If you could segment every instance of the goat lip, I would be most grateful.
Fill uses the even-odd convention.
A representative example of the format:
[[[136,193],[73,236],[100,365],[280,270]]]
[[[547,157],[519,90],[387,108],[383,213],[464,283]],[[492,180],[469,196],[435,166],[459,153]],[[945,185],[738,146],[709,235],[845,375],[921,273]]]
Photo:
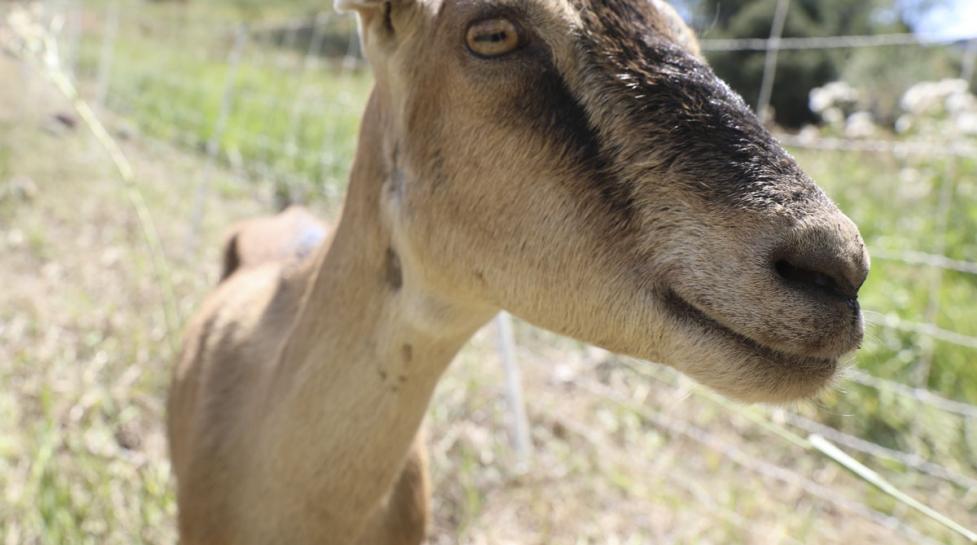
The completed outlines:
[[[664,294],[662,298],[667,309],[677,318],[700,329],[704,329],[716,336],[720,336],[741,348],[761,357],[770,362],[781,362],[785,365],[796,362],[803,362],[809,365],[813,364],[818,367],[833,368],[838,365],[838,358],[829,358],[784,352],[766,345],[756,340],[731,329],[710,316],[686,300],[673,290],[668,289]]]

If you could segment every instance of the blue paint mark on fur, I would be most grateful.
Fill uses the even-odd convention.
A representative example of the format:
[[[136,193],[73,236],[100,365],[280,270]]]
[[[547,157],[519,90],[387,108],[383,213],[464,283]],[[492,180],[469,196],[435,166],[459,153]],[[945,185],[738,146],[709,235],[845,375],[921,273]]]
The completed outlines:
[[[322,242],[326,237],[326,230],[319,226],[308,226],[303,231],[300,236],[296,251],[298,257],[303,258],[312,253]]]

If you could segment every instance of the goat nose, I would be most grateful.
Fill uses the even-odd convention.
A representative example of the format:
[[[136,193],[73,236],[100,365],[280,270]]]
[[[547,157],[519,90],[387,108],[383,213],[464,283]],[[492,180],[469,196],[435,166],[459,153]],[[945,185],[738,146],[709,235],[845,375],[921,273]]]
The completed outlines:
[[[779,277],[795,288],[846,299],[855,299],[867,276],[869,269],[869,261],[861,238],[855,226],[845,218],[846,221],[827,228],[818,228],[810,229],[793,239],[791,243],[776,254],[773,264],[773,268]]]

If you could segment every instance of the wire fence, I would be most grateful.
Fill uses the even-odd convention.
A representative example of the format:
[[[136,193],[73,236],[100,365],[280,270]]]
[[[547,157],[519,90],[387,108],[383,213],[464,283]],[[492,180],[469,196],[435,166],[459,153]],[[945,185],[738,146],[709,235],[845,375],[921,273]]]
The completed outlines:
[[[108,2],[102,10],[87,9],[84,3],[48,1],[45,12],[58,33],[66,73],[105,115],[132,121],[145,136],[173,142],[207,155],[210,167],[226,166],[244,178],[270,179],[282,187],[286,199],[303,198],[302,188],[317,187],[323,197],[337,201],[342,193],[341,176],[352,151],[346,126],[333,121],[336,111],[355,118],[363,97],[346,87],[367,81],[349,21],[326,11],[310,18],[260,26],[216,24],[197,22],[152,21],[118,3]],[[760,460],[723,441],[692,421],[644,403],[586,373],[569,382],[572,388],[599,401],[629,408],[653,426],[693,441],[766,478],[797,485],[815,498],[921,543],[939,542],[901,518],[837,494],[832,489],[784,465]],[[887,47],[942,47],[968,43],[961,77],[973,76],[977,36],[951,38],[913,34],[789,38],[781,37],[790,2],[779,0],[769,38],[702,40],[703,50],[763,52],[766,61],[758,111],[762,118],[776,89],[777,54],[781,51]],[[856,453],[917,473],[927,489],[929,478],[954,485],[977,507],[977,475],[972,464],[951,465],[920,453],[892,448],[824,423],[793,408],[763,409],[759,416],[776,426],[817,434]],[[498,319],[500,360],[504,363],[513,442],[521,466],[533,464],[530,417],[561,418],[557,411],[525,402],[517,360],[536,362],[552,356],[515,343],[525,324],[517,324],[514,336],[511,318],[504,315]],[[843,138],[781,133],[777,137],[788,147],[829,153],[873,153],[900,159],[911,157],[938,157],[953,161],[977,158],[977,144],[962,140],[949,141]],[[893,397],[959,420],[961,426],[977,426],[977,404],[950,398],[925,388],[926,379],[912,385],[853,369],[844,374],[845,383],[872,391],[876,397]],[[942,307],[935,293],[921,322],[886,312],[866,311],[868,327],[909,334],[932,346],[922,356],[931,361],[935,343],[949,343],[976,354],[977,336],[941,327],[937,322]],[[895,249],[872,248],[874,259],[929,271],[932,291],[939,293],[944,274],[955,273],[977,278],[977,262],[946,256],[946,245],[937,240],[930,248]],[[160,40],[179,41],[195,33],[210,36],[213,46],[202,59],[156,59],[145,68],[132,61],[138,45],[132,34],[154,32]],[[691,389],[688,380],[666,368],[626,365],[622,366],[677,393]],[[193,248],[213,190],[206,181],[198,187],[188,219],[188,248]],[[947,208],[955,181],[951,175],[944,185],[943,207],[938,208],[941,237],[949,229]],[[712,513],[740,527],[747,523],[742,516],[718,505],[707,506]],[[573,433],[599,445],[598,433],[580,422],[567,423]],[[282,78],[276,85],[257,85],[255,81],[270,75]],[[323,77],[334,81],[328,92],[322,92]],[[591,362],[590,371],[596,373],[598,362]]]
[[[836,36],[792,38],[772,37],[768,39],[745,38],[741,39],[701,39],[701,48],[706,51],[751,51],[764,52],[771,48],[783,51],[806,50],[846,49],[873,47],[914,46],[942,46],[974,40],[974,36],[950,36],[909,33],[889,34]]]

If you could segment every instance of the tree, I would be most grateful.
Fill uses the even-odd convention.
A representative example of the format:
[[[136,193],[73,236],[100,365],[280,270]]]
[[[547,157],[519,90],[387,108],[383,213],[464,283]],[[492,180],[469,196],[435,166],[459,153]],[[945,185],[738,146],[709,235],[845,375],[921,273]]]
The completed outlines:
[[[864,83],[871,85],[873,80],[892,82],[894,73],[905,68],[887,61],[895,57],[921,62],[918,55],[895,52],[890,48],[875,48],[856,51],[830,50],[780,51],[774,91],[771,101],[777,123],[791,128],[818,121],[808,107],[808,96],[811,89],[846,76],[859,78],[863,81],[848,81],[857,87]],[[804,37],[905,32],[911,31],[910,20],[922,10],[930,9],[944,0],[915,0],[898,4],[893,0],[792,0],[785,21],[783,37]],[[692,0],[685,3],[692,16],[692,22],[703,38],[768,38],[778,0]],[[764,52],[746,51],[710,51],[706,55],[719,76],[723,78],[751,104],[755,106],[763,76]],[[885,101],[892,109],[894,100],[890,97]],[[882,92],[894,93],[891,88],[880,88]],[[857,66],[854,70],[845,71],[849,65]]]

